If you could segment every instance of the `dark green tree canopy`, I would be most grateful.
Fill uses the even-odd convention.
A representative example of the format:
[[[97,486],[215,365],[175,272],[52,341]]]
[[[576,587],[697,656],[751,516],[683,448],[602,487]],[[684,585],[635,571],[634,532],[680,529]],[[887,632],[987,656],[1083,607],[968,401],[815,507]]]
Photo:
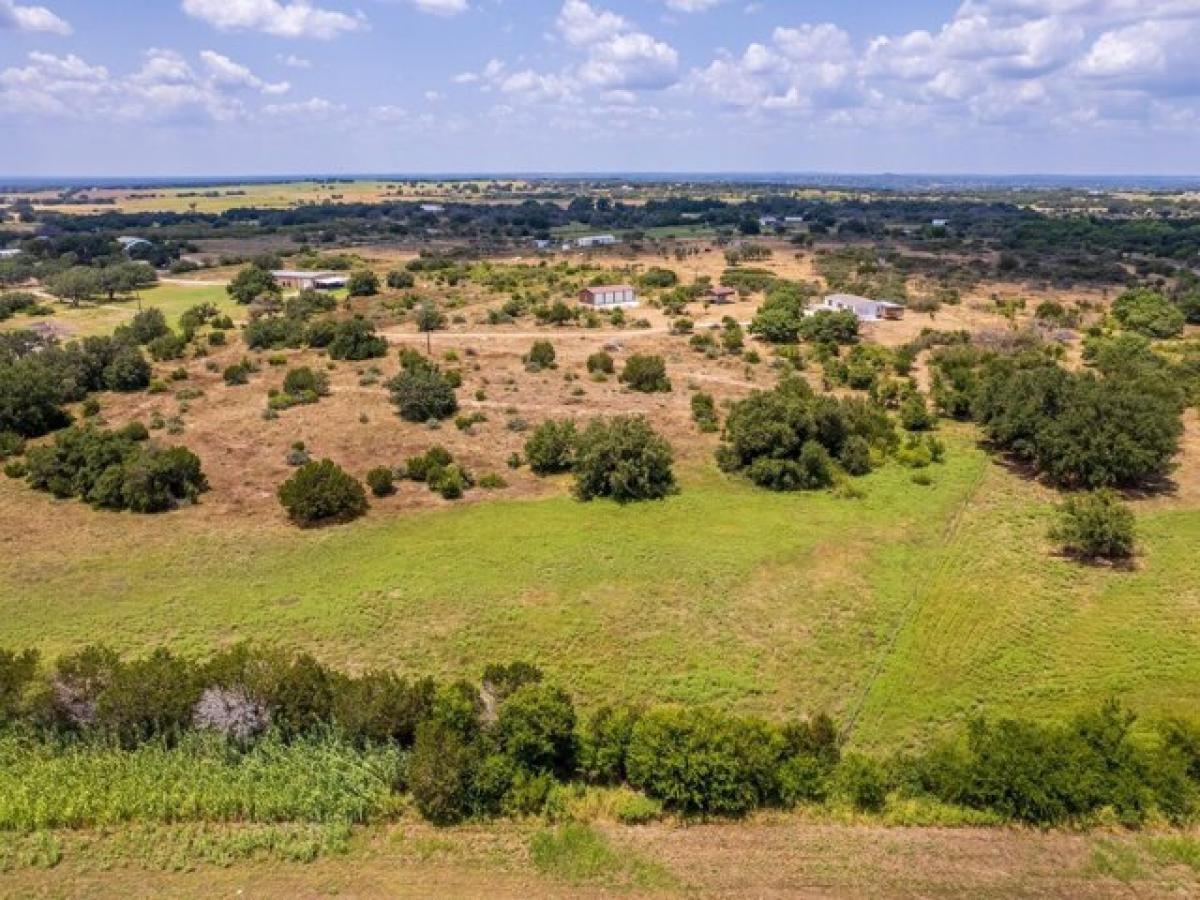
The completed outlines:
[[[673,469],[673,452],[666,440],[656,433],[645,418],[640,416],[625,416],[605,421],[599,420],[591,422],[579,437],[575,465],[575,495],[585,501],[607,497],[622,503],[635,501],[663,499],[677,490]]]

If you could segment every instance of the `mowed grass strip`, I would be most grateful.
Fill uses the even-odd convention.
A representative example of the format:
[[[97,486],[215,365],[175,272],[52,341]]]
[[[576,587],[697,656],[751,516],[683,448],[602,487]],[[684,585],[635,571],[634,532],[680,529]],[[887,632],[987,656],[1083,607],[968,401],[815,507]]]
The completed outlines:
[[[921,741],[936,727],[959,728],[971,715],[1011,713],[1054,720],[1113,696],[1144,712],[1193,712],[1200,676],[1200,573],[1195,558],[1200,542],[1200,511],[1179,509],[1139,511],[1139,557],[1132,571],[1080,564],[1057,554],[1046,534],[1054,518],[1053,505],[1032,486],[993,466],[943,552],[930,560],[929,572],[912,586],[915,608],[868,694],[855,736],[860,743],[887,745],[904,736]]]

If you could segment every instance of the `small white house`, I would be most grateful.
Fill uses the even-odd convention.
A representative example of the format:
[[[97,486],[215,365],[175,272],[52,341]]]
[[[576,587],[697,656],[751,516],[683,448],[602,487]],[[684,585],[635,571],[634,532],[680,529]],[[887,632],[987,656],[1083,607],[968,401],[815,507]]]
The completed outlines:
[[[901,304],[885,301],[878,301],[858,296],[846,294],[836,294],[825,297],[822,303],[809,307],[805,314],[811,316],[821,312],[851,312],[862,322],[875,322],[887,320],[898,320],[903,318],[905,307]]]
[[[587,249],[604,246],[610,246],[619,243],[618,238],[610,234],[603,234],[601,235],[586,236],[577,239],[576,246],[581,249]]]
[[[422,212],[437,214],[444,212],[444,206],[437,204],[422,204],[420,208]]]
[[[13,258],[21,254],[21,249],[0,249],[0,260],[9,259]]]
[[[933,219],[931,223],[932,227],[937,228],[944,228],[948,227],[949,223],[948,219],[941,218],[939,219]]]
[[[596,310],[629,309],[637,308],[639,304],[635,287],[629,285],[610,285],[585,288],[580,292],[579,299],[581,303]]]

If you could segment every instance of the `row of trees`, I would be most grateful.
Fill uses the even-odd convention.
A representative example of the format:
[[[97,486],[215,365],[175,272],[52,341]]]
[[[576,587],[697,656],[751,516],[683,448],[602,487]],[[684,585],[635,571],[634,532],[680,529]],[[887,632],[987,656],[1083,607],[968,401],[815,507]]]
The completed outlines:
[[[103,296],[112,301],[118,294],[127,295],[152,286],[157,283],[157,274],[149,264],[141,262],[123,262],[103,267],[75,266],[45,279],[45,289],[59,299],[77,306],[81,303]]]
[[[934,395],[944,412],[971,417],[979,422],[989,440],[1000,450],[1029,465],[1056,484],[1068,488],[1133,487],[1150,485],[1169,473],[1182,433],[1183,393],[1150,354],[1113,363],[1107,372],[1070,372],[1037,351],[1001,357],[973,347],[955,347],[936,352],[933,359],[936,369]]]
[[[882,810],[891,799],[926,798],[989,813],[1003,820],[1046,825],[1083,822],[1107,809],[1131,827],[1160,816],[1179,824],[1194,820],[1200,798],[1200,724],[1179,718],[1151,723],[1136,730],[1136,716],[1111,702],[1058,725],[1015,719],[973,720],[965,734],[942,740],[917,753],[905,750],[880,758],[844,752],[837,726],[824,714],[782,724],[712,709],[607,704],[583,718],[567,692],[546,682],[538,668],[525,663],[488,665],[480,683],[405,678],[379,669],[352,676],[330,669],[311,657],[242,644],[200,661],[162,650],[128,661],[102,646],[91,646],[43,667],[37,652],[0,652],[0,726],[41,735],[75,735],[117,743],[128,750],[150,740],[170,744],[197,730],[224,736],[234,757],[266,738],[299,743],[312,734],[332,735],[360,748],[398,747],[409,755],[403,785],[422,814],[439,825],[489,815],[540,813],[564,781],[631,786],[663,808],[685,814],[740,815],[760,808],[837,801],[871,812]]]

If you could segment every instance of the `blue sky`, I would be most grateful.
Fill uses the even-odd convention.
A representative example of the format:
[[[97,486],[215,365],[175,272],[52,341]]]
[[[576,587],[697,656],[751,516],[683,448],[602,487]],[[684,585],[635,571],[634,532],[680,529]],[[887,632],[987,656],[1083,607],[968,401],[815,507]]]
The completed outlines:
[[[859,172],[1200,174],[1200,0],[587,0],[0,0],[0,175],[123,175],[506,171],[804,171]]]

